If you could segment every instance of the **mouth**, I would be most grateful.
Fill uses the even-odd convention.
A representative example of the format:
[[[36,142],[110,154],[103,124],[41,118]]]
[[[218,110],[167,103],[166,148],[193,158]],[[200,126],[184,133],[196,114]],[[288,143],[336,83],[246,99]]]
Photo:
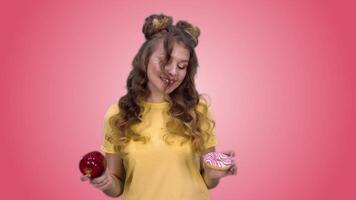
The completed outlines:
[[[160,78],[164,84],[164,85],[168,87],[169,86],[173,85],[174,82],[176,82],[167,78],[161,77],[160,75]]]

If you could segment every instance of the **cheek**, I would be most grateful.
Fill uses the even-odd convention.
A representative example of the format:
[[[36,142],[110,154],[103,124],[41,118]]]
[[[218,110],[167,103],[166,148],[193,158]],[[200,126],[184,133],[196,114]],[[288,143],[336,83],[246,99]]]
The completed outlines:
[[[155,80],[155,76],[157,76],[159,68],[158,70],[157,67],[153,64],[149,64],[147,68],[147,75],[148,79],[152,81],[154,78]]]
[[[152,72],[148,66],[147,70],[146,74],[147,72],[147,77],[150,82],[152,79]]]
[[[160,74],[161,72],[160,66],[157,64],[152,64],[150,70],[151,74],[156,76]]]
[[[186,69],[185,71],[181,71],[183,72],[181,73],[179,78],[181,83],[185,78],[187,73]]]

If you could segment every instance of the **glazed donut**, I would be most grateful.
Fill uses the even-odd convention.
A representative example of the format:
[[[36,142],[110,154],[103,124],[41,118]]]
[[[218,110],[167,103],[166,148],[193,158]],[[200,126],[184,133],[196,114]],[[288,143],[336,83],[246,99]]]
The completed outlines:
[[[206,165],[210,168],[218,170],[226,170],[232,165],[232,161],[226,154],[217,152],[209,152],[203,156],[203,159]]]

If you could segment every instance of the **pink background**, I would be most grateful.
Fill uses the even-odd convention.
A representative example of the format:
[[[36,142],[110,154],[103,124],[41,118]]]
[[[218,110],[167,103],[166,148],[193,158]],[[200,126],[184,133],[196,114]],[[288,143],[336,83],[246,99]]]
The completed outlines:
[[[117,0],[53,1],[3,1],[0,6],[1,98],[1,194],[1,199],[110,199],[87,183],[81,183],[78,162],[82,155],[92,150],[98,150],[101,142],[104,111],[125,92],[125,83],[133,58],[144,39],[141,29],[146,16],[155,13],[162,13],[172,16],[174,20],[185,19],[200,27],[202,32],[197,50],[200,66],[197,79],[198,91],[210,95],[219,143],[217,151],[235,149],[240,175],[222,178],[217,188],[210,190],[213,199],[248,200],[272,199],[307,200],[356,199],[355,186],[355,117],[355,54],[356,50],[355,5],[350,1],[169,1],[121,1]]]

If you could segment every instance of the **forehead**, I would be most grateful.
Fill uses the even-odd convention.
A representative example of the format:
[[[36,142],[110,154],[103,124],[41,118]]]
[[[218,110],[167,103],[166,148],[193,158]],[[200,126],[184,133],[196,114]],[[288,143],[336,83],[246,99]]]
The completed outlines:
[[[171,55],[174,58],[178,60],[189,60],[190,53],[188,49],[182,44],[175,42],[173,45],[173,49]],[[156,56],[164,56],[164,53],[163,42],[159,42],[159,43],[156,47],[155,51],[153,54]]]

